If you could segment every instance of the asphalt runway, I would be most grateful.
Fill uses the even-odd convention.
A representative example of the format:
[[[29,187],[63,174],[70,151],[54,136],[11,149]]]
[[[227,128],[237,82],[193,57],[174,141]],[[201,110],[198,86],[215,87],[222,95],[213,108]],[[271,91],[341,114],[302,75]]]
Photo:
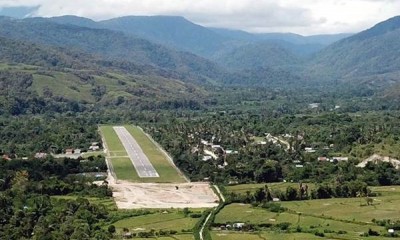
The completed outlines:
[[[139,177],[142,178],[159,177],[159,175],[153,166],[136,141],[126,128],[121,126],[112,127],[118,136],[130,158],[137,172]]]

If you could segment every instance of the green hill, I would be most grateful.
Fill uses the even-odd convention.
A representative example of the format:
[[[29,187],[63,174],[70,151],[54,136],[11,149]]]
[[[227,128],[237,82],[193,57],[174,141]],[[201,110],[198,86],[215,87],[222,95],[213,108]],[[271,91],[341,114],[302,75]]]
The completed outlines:
[[[178,108],[183,107],[196,108],[201,104],[206,94],[200,87],[171,78],[164,77],[151,70],[147,71],[127,72],[123,67],[119,68],[124,63],[100,60],[96,57],[76,51],[71,52],[64,49],[48,47],[4,38],[0,38],[0,108],[2,114],[11,114],[15,115],[27,113],[40,113],[49,112],[82,111],[89,108],[103,107],[108,108],[128,108],[132,109],[167,108],[171,107]]]
[[[288,50],[284,48],[277,44],[266,42],[261,42],[247,45],[239,47],[230,51],[221,54],[215,58],[215,61],[224,66],[229,68],[238,69],[244,69],[264,67],[274,67],[287,68],[293,65],[300,63],[300,59],[295,55]]]
[[[70,25],[58,24],[46,19],[40,18],[30,18],[22,20],[4,18],[0,20],[0,36],[20,40],[28,41],[45,45],[61,47],[83,51],[87,53],[93,54],[105,59],[130,62],[138,65],[151,66],[160,70],[164,70],[175,72],[184,80],[206,83],[210,79],[216,79],[224,73],[217,65],[210,61],[190,53],[181,52],[170,49],[161,45],[156,44],[144,39],[128,36],[120,32],[102,29],[95,29]]]
[[[353,83],[357,83],[370,84],[374,86],[384,86],[395,82],[399,82],[398,74],[400,73],[400,17],[396,17],[378,24],[372,28],[333,44],[322,51],[309,63],[308,72],[313,75],[322,79],[339,79]]]

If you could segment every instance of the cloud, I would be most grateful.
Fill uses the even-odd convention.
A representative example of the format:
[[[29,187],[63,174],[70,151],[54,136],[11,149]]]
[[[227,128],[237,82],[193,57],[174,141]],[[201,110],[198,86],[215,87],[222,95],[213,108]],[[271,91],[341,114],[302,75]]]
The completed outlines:
[[[196,23],[207,26],[239,29],[256,32],[293,32],[305,34],[310,34],[344,32],[355,32],[366,28],[378,22],[398,14],[400,10],[400,1],[396,0],[278,0],[68,0],[0,0],[0,7],[31,6],[41,6],[33,13],[38,16],[45,16],[76,15],[99,20],[128,15],[176,15],[183,16]]]

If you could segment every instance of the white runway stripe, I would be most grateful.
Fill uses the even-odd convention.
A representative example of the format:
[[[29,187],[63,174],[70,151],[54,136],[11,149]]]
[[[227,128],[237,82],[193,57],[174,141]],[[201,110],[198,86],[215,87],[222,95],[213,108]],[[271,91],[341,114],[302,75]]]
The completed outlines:
[[[143,178],[150,177],[159,177],[159,175],[153,166],[136,141],[126,128],[122,126],[116,126],[112,127],[118,136],[134,166],[137,172],[139,177]]]

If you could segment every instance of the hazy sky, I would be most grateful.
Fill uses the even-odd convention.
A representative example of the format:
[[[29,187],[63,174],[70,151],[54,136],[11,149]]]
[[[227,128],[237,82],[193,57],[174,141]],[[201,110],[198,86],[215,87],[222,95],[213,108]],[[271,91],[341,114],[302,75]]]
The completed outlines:
[[[35,16],[46,16],[75,15],[92,18],[97,20],[129,15],[176,15],[183,16],[196,23],[206,26],[239,29],[254,32],[293,32],[307,35],[324,33],[357,32],[370,27],[376,23],[400,14],[400,0],[0,0],[0,8],[4,8],[0,15],[12,10],[5,7],[39,7],[31,14]]]

